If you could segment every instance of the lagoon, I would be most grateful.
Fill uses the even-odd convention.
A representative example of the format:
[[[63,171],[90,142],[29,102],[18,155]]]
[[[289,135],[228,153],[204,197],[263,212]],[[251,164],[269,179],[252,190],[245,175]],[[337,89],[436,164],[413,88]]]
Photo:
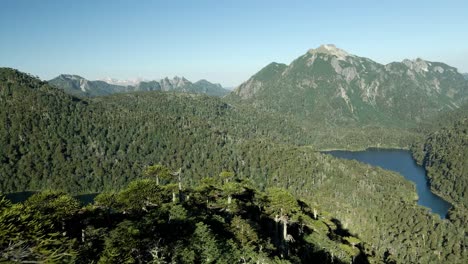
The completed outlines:
[[[415,183],[418,196],[419,197],[418,204],[427,207],[434,213],[438,214],[441,218],[445,218],[451,206],[451,204],[435,194],[431,191],[425,169],[417,164],[412,157],[410,151],[395,149],[378,149],[372,148],[364,151],[328,151],[324,153],[333,155],[338,158],[342,158],[346,159],[355,160],[385,169],[397,172],[404,176],[407,179]]]

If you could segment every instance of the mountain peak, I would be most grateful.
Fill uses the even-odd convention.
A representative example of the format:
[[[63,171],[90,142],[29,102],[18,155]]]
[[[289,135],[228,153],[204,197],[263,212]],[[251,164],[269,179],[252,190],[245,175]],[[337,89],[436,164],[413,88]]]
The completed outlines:
[[[311,49],[307,52],[310,54],[326,54],[335,56],[339,58],[343,59],[348,56],[351,56],[351,54],[350,54],[344,50],[341,49],[336,47],[334,44],[324,44],[315,49]]]
[[[140,82],[147,81],[146,79],[139,77],[135,79],[129,79],[123,80],[115,78],[110,77],[107,77],[99,79],[99,81],[103,81],[109,84],[115,85],[126,86],[137,86]]]
[[[417,72],[428,72],[429,68],[429,67],[431,63],[424,60],[420,58],[419,58],[412,60],[406,59],[401,62],[406,65],[409,68],[416,71]]]
[[[64,79],[77,80],[86,80],[86,79],[78,75],[68,74],[61,74],[57,77],[60,78]]]

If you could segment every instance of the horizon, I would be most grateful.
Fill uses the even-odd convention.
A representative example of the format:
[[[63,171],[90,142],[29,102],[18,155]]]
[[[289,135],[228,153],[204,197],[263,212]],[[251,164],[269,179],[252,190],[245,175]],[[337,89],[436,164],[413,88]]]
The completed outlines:
[[[239,85],[271,62],[288,64],[311,49],[330,43],[352,54],[371,59],[382,64],[409,59],[421,58],[425,60],[442,62],[454,67],[461,73],[468,72],[468,36],[462,33],[468,29],[468,3],[461,1],[432,2],[422,1],[382,3],[367,1],[322,3],[265,1],[225,3],[220,4],[215,1],[186,2],[182,1],[144,1],[136,3],[124,1],[66,1],[48,0],[44,1],[6,0],[0,10],[0,33],[6,41],[0,42],[0,66],[16,68],[47,81],[61,74],[74,74],[90,80],[100,80],[107,78],[122,80],[146,79],[155,80],[173,76],[182,76],[193,82],[203,79],[232,88]]]

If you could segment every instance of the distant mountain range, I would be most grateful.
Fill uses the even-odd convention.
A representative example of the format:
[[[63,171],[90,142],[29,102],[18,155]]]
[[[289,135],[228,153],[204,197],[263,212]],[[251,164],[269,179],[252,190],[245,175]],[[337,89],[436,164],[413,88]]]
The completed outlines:
[[[191,93],[203,94],[220,97],[224,96],[230,92],[229,90],[225,89],[219,84],[214,84],[206,80],[201,80],[193,83],[182,77],[174,77],[173,79],[165,78],[159,81],[148,81],[120,82],[117,80],[111,79],[107,79],[108,82],[101,80],[91,81],[77,75],[63,74],[49,81],[50,84],[65,91],[70,94],[78,96],[85,96],[89,97],[111,95],[109,94],[143,91],[169,91]],[[131,83],[133,85],[123,85]]]
[[[464,78],[467,80],[468,80],[468,73],[463,73]]]
[[[353,55],[332,45],[323,45],[316,49],[312,49],[296,59],[291,64],[271,63],[238,87],[226,98],[230,101],[251,104],[258,108],[284,113],[301,120],[333,126],[339,124],[378,125],[401,127],[413,126],[433,116],[438,112],[457,108],[468,99],[468,82],[455,68],[439,62],[431,62],[420,59],[395,62],[384,65],[363,57]]]
[[[148,79],[141,78],[122,80],[119,79],[108,77],[104,78],[98,80],[100,80],[108,83],[111,84],[123,86],[135,86],[139,84],[140,82],[144,81],[148,81]]]

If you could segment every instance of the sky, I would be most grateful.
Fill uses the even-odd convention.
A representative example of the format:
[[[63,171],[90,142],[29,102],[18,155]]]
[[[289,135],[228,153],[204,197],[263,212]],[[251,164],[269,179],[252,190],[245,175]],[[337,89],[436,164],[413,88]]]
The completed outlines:
[[[468,1],[395,0],[389,1],[361,0],[345,1],[289,1],[221,0],[165,1],[73,0],[0,0],[0,67],[12,67],[47,80],[51,79],[63,73],[76,74],[91,80],[109,77],[121,79],[159,79],[164,77],[183,76],[192,81],[204,79],[230,87],[237,86],[271,62],[289,63],[306,52],[323,44],[334,44],[350,53],[384,63],[419,57],[431,61],[441,61],[458,68],[460,72],[468,72]]]

